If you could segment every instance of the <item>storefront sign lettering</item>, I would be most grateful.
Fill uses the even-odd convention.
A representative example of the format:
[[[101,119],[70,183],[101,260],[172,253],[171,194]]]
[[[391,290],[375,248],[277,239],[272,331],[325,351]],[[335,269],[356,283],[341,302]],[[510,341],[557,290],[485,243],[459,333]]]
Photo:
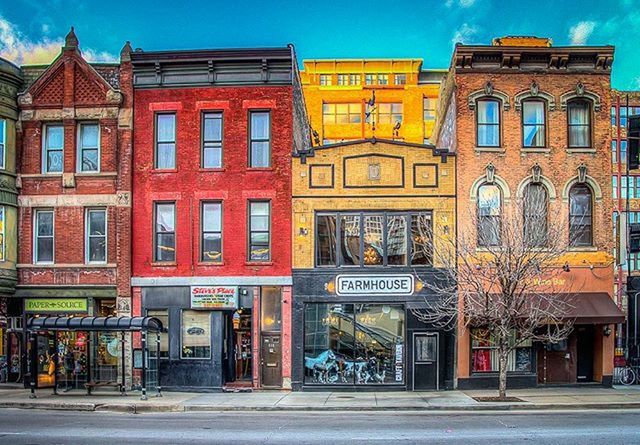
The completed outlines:
[[[238,286],[191,286],[191,309],[236,309],[238,306]]]
[[[403,382],[403,367],[404,363],[403,350],[404,345],[401,343],[396,344],[395,365],[395,382]]]
[[[336,278],[336,293],[339,295],[397,295],[408,296],[413,294],[414,290],[414,277],[409,274],[386,274],[384,275],[338,275]]]
[[[44,298],[36,298],[32,299],[25,299],[25,312],[34,313],[70,313],[72,314],[87,313],[88,311],[87,299],[79,298],[64,299]]]

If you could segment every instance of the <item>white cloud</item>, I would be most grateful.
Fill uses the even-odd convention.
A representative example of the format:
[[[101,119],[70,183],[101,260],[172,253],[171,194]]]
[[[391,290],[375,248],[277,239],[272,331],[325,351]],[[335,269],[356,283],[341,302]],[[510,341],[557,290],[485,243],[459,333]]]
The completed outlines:
[[[569,33],[569,37],[572,45],[583,45],[587,43],[587,41],[593,32],[597,23],[593,21],[581,21],[576,24],[570,28]]]
[[[451,40],[454,45],[457,43],[461,43],[465,44],[470,42],[478,32],[478,28],[474,25],[470,25],[467,23],[463,23],[461,27],[456,30]]]
[[[454,3],[459,5],[459,6],[463,8],[467,8],[472,6],[475,4],[475,0],[446,0],[445,5],[447,7],[451,7],[455,4]]]
[[[53,61],[59,54],[64,43],[64,39],[60,38],[52,39],[45,37],[38,41],[32,40],[21,32],[17,26],[0,16],[0,56],[9,60],[19,65],[26,64],[49,63]],[[84,56],[88,61],[95,62],[99,62],[114,61],[118,59],[115,56],[105,51],[97,51],[90,48],[86,48],[82,50]]]

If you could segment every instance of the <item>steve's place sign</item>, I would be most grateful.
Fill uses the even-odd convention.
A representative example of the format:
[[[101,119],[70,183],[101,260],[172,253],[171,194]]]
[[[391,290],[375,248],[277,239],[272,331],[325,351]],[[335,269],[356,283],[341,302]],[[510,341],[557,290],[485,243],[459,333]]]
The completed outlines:
[[[408,296],[414,294],[414,276],[410,274],[380,274],[362,275],[358,274],[348,275],[338,275],[335,282],[337,295],[385,295]]]

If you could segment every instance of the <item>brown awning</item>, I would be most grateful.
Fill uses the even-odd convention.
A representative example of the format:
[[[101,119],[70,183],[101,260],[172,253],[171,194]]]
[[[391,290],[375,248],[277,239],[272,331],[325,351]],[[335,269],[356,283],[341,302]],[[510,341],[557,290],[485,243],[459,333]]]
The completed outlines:
[[[579,293],[575,294],[558,294],[558,297],[569,299],[572,309],[568,318],[575,318],[575,324],[610,324],[623,323],[625,320],[625,316],[615,303],[608,293]]]

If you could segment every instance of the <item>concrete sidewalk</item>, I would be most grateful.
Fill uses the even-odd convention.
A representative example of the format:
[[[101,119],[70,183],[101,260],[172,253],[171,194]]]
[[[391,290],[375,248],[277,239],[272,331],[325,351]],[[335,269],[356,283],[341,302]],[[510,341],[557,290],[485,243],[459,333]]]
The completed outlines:
[[[0,389],[0,408],[44,409],[94,411],[110,411],[134,413],[153,412],[216,411],[348,411],[352,410],[367,411],[397,410],[428,411],[536,410],[555,409],[640,409],[640,386],[612,388],[589,387],[579,388],[542,388],[508,391],[508,396],[518,398],[522,402],[480,402],[473,398],[497,396],[497,391],[386,392],[306,392],[260,391],[249,393],[189,393],[165,392],[162,397],[155,397],[152,393],[146,401],[140,400],[140,393],[130,391],[126,397],[109,390],[97,391],[90,397],[80,390],[53,396],[50,390],[38,390],[36,399],[29,399],[29,391],[21,389]]]

